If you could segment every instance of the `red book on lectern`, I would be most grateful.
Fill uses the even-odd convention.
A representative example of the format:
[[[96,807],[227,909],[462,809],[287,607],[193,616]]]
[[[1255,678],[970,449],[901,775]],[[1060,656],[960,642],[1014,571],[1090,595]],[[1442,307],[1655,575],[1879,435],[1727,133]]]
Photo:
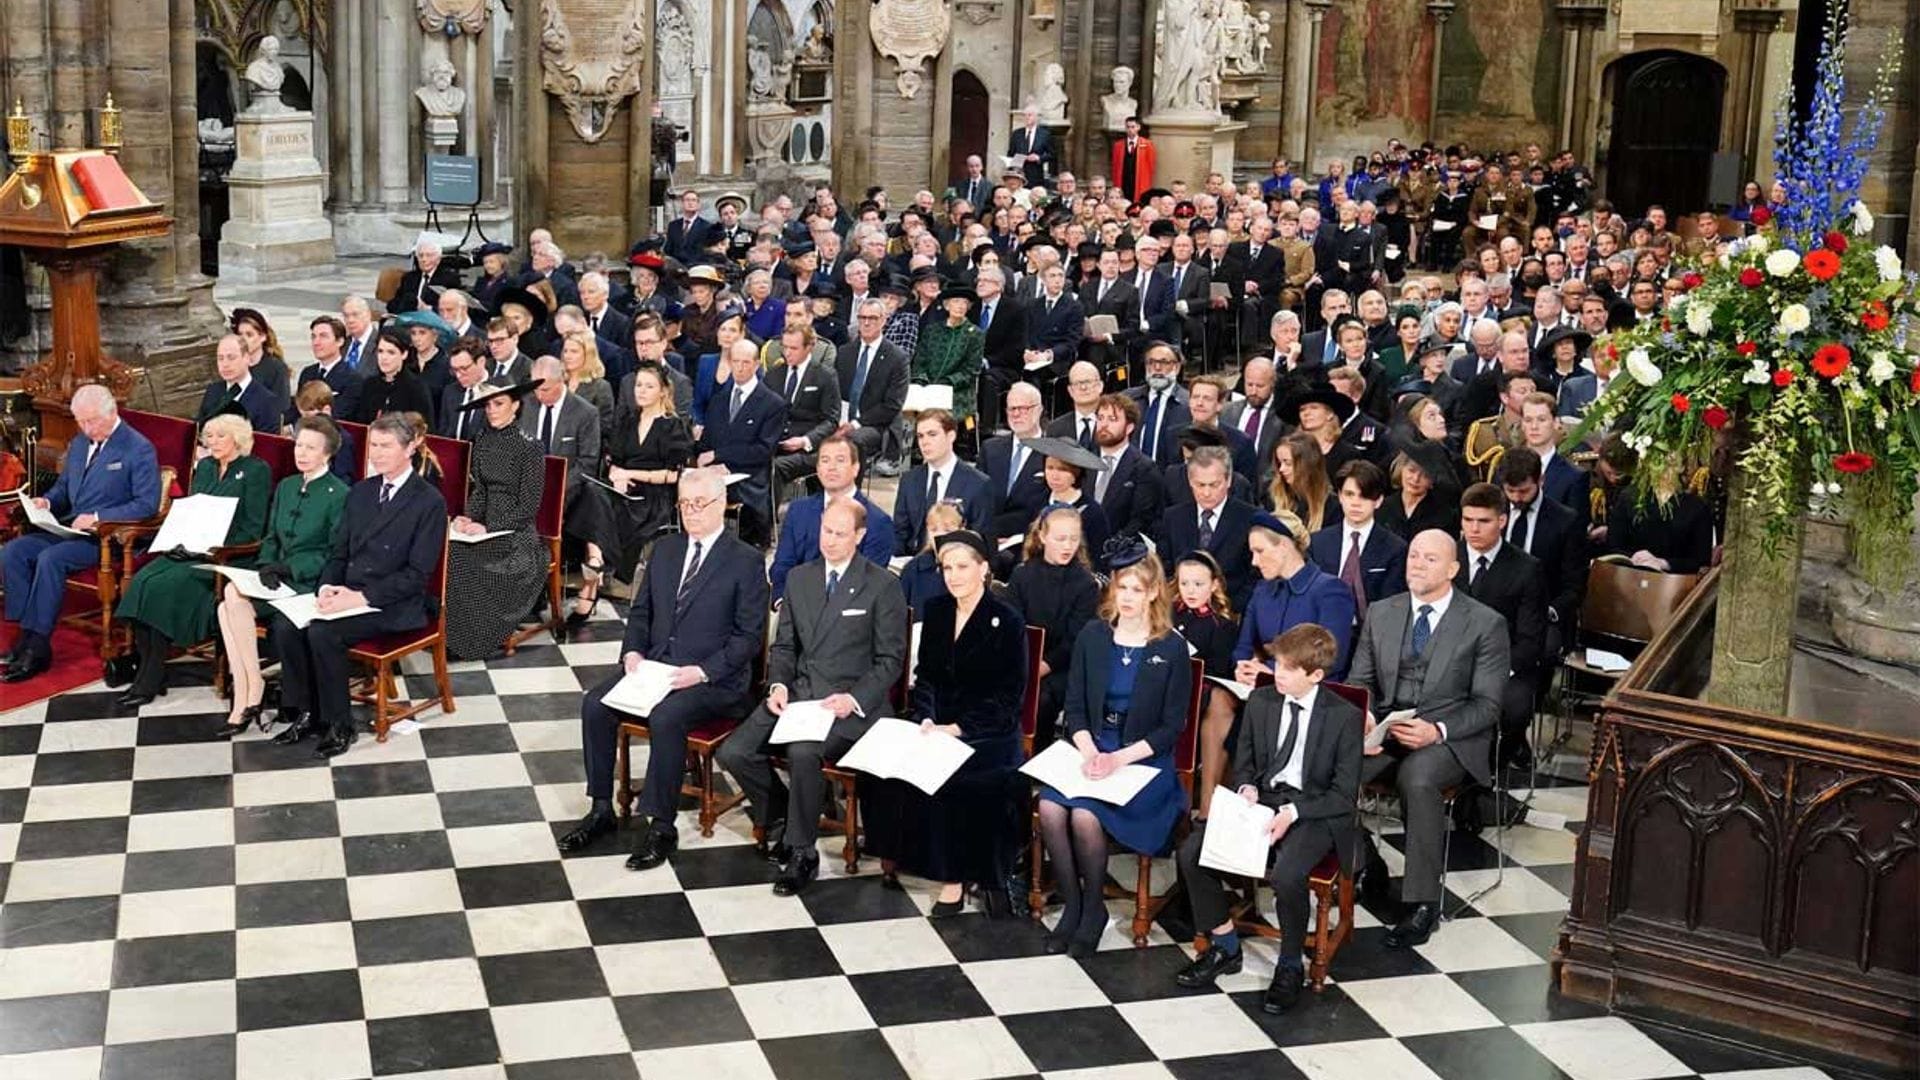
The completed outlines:
[[[100,154],[78,158],[71,166],[72,173],[93,210],[102,211],[144,207],[151,204],[125,174],[118,159],[110,155]]]

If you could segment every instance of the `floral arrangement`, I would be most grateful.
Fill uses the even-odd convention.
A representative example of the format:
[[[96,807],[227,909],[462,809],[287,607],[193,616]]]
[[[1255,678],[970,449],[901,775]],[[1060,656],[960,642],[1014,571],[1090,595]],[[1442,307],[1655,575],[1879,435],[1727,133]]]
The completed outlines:
[[[1864,568],[1890,575],[1907,547],[1920,451],[1920,290],[1894,250],[1872,242],[1874,216],[1857,195],[1895,66],[1890,59],[1846,139],[1840,122],[1845,27],[1830,25],[1808,124],[1776,124],[1776,163],[1789,192],[1789,206],[1754,210],[1755,231],[1683,273],[1684,288],[1661,317],[1617,332],[1601,344],[1625,371],[1587,412],[1570,445],[1601,425],[1617,431],[1642,459],[1635,481],[1643,496],[1709,462],[1717,443],[1730,441],[1743,511],[1760,514],[1771,551],[1797,531],[1811,497],[1851,513]]]

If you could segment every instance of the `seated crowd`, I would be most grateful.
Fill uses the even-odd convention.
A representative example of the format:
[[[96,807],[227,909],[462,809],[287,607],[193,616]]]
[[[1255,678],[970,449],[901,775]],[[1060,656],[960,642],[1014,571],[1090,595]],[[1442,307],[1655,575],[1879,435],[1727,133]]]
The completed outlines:
[[[1710,214],[1681,242],[1656,206],[1632,224],[1590,197],[1572,160],[1396,145],[1315,185],[1278,162],[1266,182],[1158,186],[1129,160],[1125,181],[1013,170],[972,202],[922,191],[896,213],[878,189],[849,211],[823,186],[805,206],[721,196],[710,220],[690,190],[667,231],[635,242],[619,274],[597,255],[576,268],[541,229],[521,267],[505,244],[483,244],[474,280],[432,244],[421,244],[380,320],[359,296],[307,327],[316,362],[291,374],[265,317],[239,309],[199,408],[201,454],[182,490],[238,500],[226,538],[267,583],[315,594],[321,618],[301,625],[175,550],[144,564],[116,599],[133,648],[108,674],[133,706],[165,693],[169,652],[215,639],[231,676],[232,709],[216,738],[260,727],[331,758],[354,744],[348,649],[440,618],[451,657],[489,659],[529,625],[580,626],[610,588],[628,596],[621,673],[585,693],[581,708],[590,810],[558,843],[575,852],[614,832],[622,726],[643,725],[649,745],[629,867],[647,870],[670,858],[692,734],[731,724],[716,761],[738,788],[785,896],[816,879],[821,814],[854,814],[890,888],[906,873],[939,883],[932,913],[1007,909],[1029,827],[1037,827],[1062,912],[1046,948],[1084,955],[1105,928],[1106,861],[1112,849],[1177,858],[1194,927],[1210,944],[1178,979],[1197,987],[1240,968],[1241,949],[1220,875],[1200,861],[1216,788],[1273,809],[1271,873],[1283,942],[1268,1009],[1282,1012],[1299,995],[1308,874],[1332,852],[1378,900],[1388,871],[1355,822],[1361,785],[1390,786],[1404,803],[1406,871],[1388,945],[1420,945],[1439,923],[1447,790],[1529,762],[1528,728],[1560,655],[1573,646],[1591,560],[1610,555],[1650,571],[1695,574],[1713,559],[1716,517],[1696,477],[1654,477],[1655,506],[1631,489],[1634,454],[1614,432],[1573,430],[1615,373],[1608,331],[1658,315],[1678,258],[1711,252]],[[149,518],[159,505],[155,451],[96,386],[71,401],[79,432],[41,505],[77,530]],[[46,669],[67,578],[97,560],[96,543],[28,528],[2,547],[6,619],[19,625],[3,678],[20,683]],[[835,806],[825,770],[888,714],[961,740],[973,753],[934,795],[901,780],[861,776],[855,806]],[[1160,772],[1124,806],[1041,788],[1032,823],[1023,761],[1064,739],[1094,781],[1137,762]],[[550,543],[536,525],[555,459],[565,464],[559,546],[579,570],[577,594],[549,612]],[[642,718],[605,700],[645,660],[671,667],[671,691]],[[803,700],[832,713],[823,740],[770,743],[781,714]],[[466,446],[465,506],[450,519],[436,446]],[[290,432],[292,472],[277,478],[252,452],[256,437]],[[1192,791],[1177,782],[1173,753],[1189,723],[1199,731]],[[1362,749],[1378,717],[1405,711],[1381,747]],[[868,474],[898,478],[890,505],[874,498]],[[278,660],[277,714],[262,670]],[[1195,688],[1190,658],[1222,684]]]

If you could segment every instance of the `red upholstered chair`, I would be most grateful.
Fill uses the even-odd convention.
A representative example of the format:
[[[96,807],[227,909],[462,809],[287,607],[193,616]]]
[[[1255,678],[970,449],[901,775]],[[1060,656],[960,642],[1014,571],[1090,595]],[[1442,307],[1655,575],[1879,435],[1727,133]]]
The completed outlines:
[[[546,542],[549,553],[547,602],[549,618],[545,625],[520,628],[510,633],[505,643],[505,652],[512,656],[519,645],[544,630],[550,631],[558,638],[564,617],[561,606],[563,585],[561,556],[567,470],[566,459],[550,455],[544,458],[543,488],[535,524],[539,536]]]
[[[439,464],[438,482],[445,500],[449,519],[464,515],[468,487],[471,445],[462,440],[430,435],[424,441],[425,447]]]
[[[367,425],[339,419],[333,418],[335,425],[351,438],[353,458],[350,471],[355,482],[367,475],[367,441],[369,430]]]
[[[372,688],[354,693],[354,700],[375,705],[375,738],[385,743],[391,723],[419,715],[437,703],[433,697],[413,702],[403,708],[395,706],[399,695],[396,669],[399,661],[409,654],[431,650],[440,708],[449,713],[456,711],[450,687],[444,631],[444,615],[447,580],[446,544],[444,540],[442,554],[427,586],[428,593],[437,598],[438,606],[425,625],[420,628],[366,639],[348,648],[349,659],[370,665],[373,669]]]

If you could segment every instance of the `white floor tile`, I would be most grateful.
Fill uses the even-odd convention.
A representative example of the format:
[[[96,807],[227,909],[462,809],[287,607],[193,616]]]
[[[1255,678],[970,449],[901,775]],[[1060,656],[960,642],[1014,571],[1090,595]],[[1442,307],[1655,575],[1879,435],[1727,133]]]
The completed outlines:
[[[1156,1057],[1164,1061],[1183,1057],[1230,1053],[1271,1048],[1272,1042],[1232,1000],[1223,994],[1160,999],[1121,1004],[1116,1008]],[[1195,1037],[1200,1032],[1205,1032],[1205,1039]]]
[[[638,1052],[632,1055],[642,1080],[681,1080],[686,1077],[704,1080],[774,1080],[775,1074],[757,1042],[743,1041]]]
[[[567,859],[562,864],[575,900],[601,899],[623,896],[659,895],[680,891],[678,879],[670,863],[644,871],[635,871],[625,868],[626,854],[617,853],[610,855]]]
[[[127,939],[204,932],[233,930],[235,926],[235,889],[229,885],[200,888],[128,894],[121,898],[117,936]]]
[[[631,1048],[611,998],[498,1007],[491,1010],[496,1038],[503,1062],[514,1063],[609,1054],[630,1054]]]
[[[443,869],[417,872],[354,877],[347,880],[351,914],[356,921],[434,913],[460,911],[464,905],[453,869]]]
[[[309,839],[238,845],[235,849],[236,883],[241,885],[288,881],[343,878],[347,876],[343,845],[339,838],[324,837]]]
[[[706,934],[716,935],[811,927],[814,923],[799,898],[774,896],[764,884],[693,890],[686,895]]]
[[[0,1055],[0,1076],[30,1078],[34,1080],[98,1080],[103,1074],[104,1047],[95,1046],[16,1055]]]
[[[106,1040],[108,1045],[230,1033],[237,1031],[236,1008],[236,984],[232,979],[197,983],[155,986],[116,990],[110,996]]]
[[[444,826],[439,803],[432,793],[411,794],[338,800],[337,806],[341,835],[347,837],[441,830]]]
[[[726,977],[711,947],[703,937],[599,946],[594,949],[611,992],[615,997],[721,988],[727,985]]]
[[[132,781],[105,781],[107,782],[40,786],[32,788],[22,821],[27,823],[127,816],[131,811]]]
[[[233,800],[236,808],[323,801],[334,799],[334,785],[331,770],[325,766],[296,769],[238,773],[233,776]]]
[[[394,1017],[482,1009],[487,1008],[487,996],[477,960],[470,957],[422,962],[369,966],[358,969],[366,1018],[370,1020]]]
[[[1109,1001],[1076,961],[1064,956],[1041,956],[964,964],[962,969],[996,1015],[1002,1015],[1106,1006]]]
[[[462,868],[505,865],[551,861],[556,855],[554,833],[542,822],[532,822],[452,829],[446,832],[455,865]]]
[[[951,965],[956,962],[945,942],[925,918],[912,918],[846,923],[820,927],[820,931],[844,973],[851,975],[875,972]]]
[[[128,852],[133,853],[232,846],[234,842],[233,811],[224,807],[198,810],[136,815],[129,821]]]
[[[1416,951],[1442,972],[1459,972],[1545,963],[1545,958],[1537,955],[1488,918],[1461,918],[1442,924],[1425,944],[1415,947]]]
[[[369,1075],[372,1071],[365,1022],[354,1021],[307,1026],[274,1028],[239,1033],[236,1042],[236,1080],[352,1080]]]
[[[428,759],[428,765],[433,781],[434,790],[440,793],[494,788],[525,787],[531,783],[524,761],[518,753],[468,755]]]
[[[876,1026],[864,1004],[845,976],[832,976],[761,983],[732,987],[735,999],[757,1038],[762,1040],[867,1029]]]
[[[236,974],[239,979],[351,969],[358,963],[352,923],[342,922],[242,929],[236,933]]]
[[[4,896],[7,903],[16,903],[93,896],[110,896],[119,894],[123,881],[126,856],[111,854],[57,859],[33,860],[17,863],[12,868]]]
[[[1574,1080],[1641,1080],[1692,1075],[1691,1070],[1624,1019],[1617,1017],[1595,1018],[1516,1025],[1512,1029]]]
[[[1473,902],[1474,909],[1484,915],[1506,915],[1566,911],[1568,904],[1567,897],[1523,867],[1508,865],[1503,872],[1495,869],[1451,871],[1447,874],[1446,887],[1457,896],[1464,898],[1499,881],[1498,885]]]
[[[41,737],[37,752],[41,755],[109,749],[121,749],[136,746],[138,720],[132,717],[84,720],[75,720],[43,725]]]
[[[108,940],[0,950],[0,1000],[102,991],[111,987],[115,942]],[[4,1068],[0,1068],[0,1076],[8,1075]]]
[[[1373,1039],[1348,1042],[1318,1044],[1285,1048],[1286,1057],[1311,1080],[1380,1080],[1389,1076],[1395,1080],[1441,1080],[1438,1076],[1402,1044],[1393,1039]]]
[[[1404,1037],[1500,1026],[1499,1020],[1475,999],[1445,975],[1419,975],[1345,982],[1341,984],[1348,997],[1361,1007],[1387,1032],[1397,1037]]]
[[[502,668],[490,669],[488,674],[495,693],[503,695],[579,692],[583,689],[571,669],[564,667],[541,667],[537,668]]]
[[[482,956],[573,948],[589,948],[591,943],[577,905],[570,901],[489,908],[467,911],[467,918],[477,953]]]

